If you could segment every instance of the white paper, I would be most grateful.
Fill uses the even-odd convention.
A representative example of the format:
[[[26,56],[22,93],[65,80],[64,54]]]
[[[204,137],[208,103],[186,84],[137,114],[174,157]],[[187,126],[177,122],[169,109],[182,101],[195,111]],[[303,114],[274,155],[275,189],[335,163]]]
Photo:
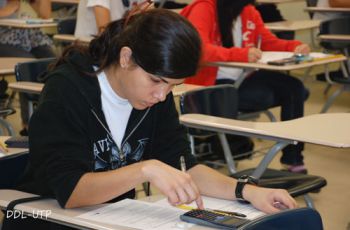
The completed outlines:
[[[219,209],[225,211],[232,211],[241,213],[246,215],[248,219],[254,219],[261,216],[265,215],[266,214],[254,208],[252,205],[248,204],[243,204],[237,201],[232,201],[207,197],[203,197],[204,207],[210,209]],[[172,206],[168,203],[167,199],[163,199],[153,203],[164,207],[168,206]],[[196,204],[194,202],[192,203],[185,206],[191,208],[196,208]]]
[[[295,54],[292,52],[281,52],[269,51],[266,51],[262,52],[262,58],[257,62],[262,63],[264,63],[265,64],[270,61],[274,61],[292,57]],[[311,52],[309,55],[310,57],[315,58],[323,58],[329,56],[329,54],[326,54],[318,52]]]
[[[102,208],[90,211],[77,217],[89,220],[108,224],[124,226],[139,229],[146,229],[164,230],[185,229],[189,228],[193,226],[193,224],[189,224],[182,222],[178,217],[186,211],[167,205],[159,205],[152,203],[137,200],[127,199],[124,200],[108,205]]]

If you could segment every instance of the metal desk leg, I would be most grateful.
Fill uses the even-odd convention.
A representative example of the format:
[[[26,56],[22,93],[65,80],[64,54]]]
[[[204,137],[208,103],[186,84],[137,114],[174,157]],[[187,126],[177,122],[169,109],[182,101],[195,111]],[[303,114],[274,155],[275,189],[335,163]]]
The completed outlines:
[[[272,160],[276,155],[279,151],[280,151],[285,147],[292,143],[286,142],[277,142],[268,152],[259,164],[257,168],[254,171],[252,175],[254,177],[258,179],[260,178]]]
[[[234,162],[230,148],[225,134],[223,133],[218,133],[219,138],[222,146],[223,148],[224,154],[228,168],[230,175],[232,175],[236,173],[236,170]]]

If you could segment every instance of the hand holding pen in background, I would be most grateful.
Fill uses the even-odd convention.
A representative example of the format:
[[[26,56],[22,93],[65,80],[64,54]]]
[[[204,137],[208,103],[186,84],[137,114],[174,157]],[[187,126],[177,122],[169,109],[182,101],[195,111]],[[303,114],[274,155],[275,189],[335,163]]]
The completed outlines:
[[[261,49],[262,37],[261,35],[258,35],[257,44],[257,46],[249,49],[248,54],[248,62],[257,62],[260,58],[261,60],[262,53]]]

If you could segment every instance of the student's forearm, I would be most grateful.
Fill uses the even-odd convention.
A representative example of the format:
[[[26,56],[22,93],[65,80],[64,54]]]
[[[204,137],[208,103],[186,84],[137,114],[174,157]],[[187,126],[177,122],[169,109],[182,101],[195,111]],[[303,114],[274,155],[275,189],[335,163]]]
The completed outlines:
[[[32,3],[31,4],[32,8],[33,8],[40,18],[46,19],[51,18],[51,11],[52,13],[51,5],[51,0],[36,0]]]
[[[103,32],[108,23],[111,21],[110,12],[108,9],[100,6],[96,6],[93,8],[94,12],[96,21],[96,26],[98,30],[98,34],[99,33]]]
[[[18,0],[11,0],[13,1],[8,1],[8,2],[4,7],[0,8],[0,18],[5,17],[7,17],[11,15],[16,12],[19,8],[20,3],[19,2]]]
[[[84,174],[79,181],[72,193],[65,206],[67,208],[71,208],[99,204],[110,200],[134,188],[146,180],[142,172],[143,163],[140,162],[118,169],[105,172],[89,173]]]
[[[221,198],[224,199],[231,200],[235,199],[234,193],[236,186],[236,180],[222,174],[206,166],[202,165],[196,165],[196,166],[187,171],[191,176],[194,181],[197,185],[201,194],[203,195]]]
[[[188,170],[188,172],[197,185],[199,189],[201,194],[206,196],[215,197],[223,199],[232,200],[236,199],[235,194],[235,190],[237,182],[236,179],[229,177],[218,172],[206,166],[202,165],[198,165]],[[253,186],[246,186],[243,190],[243,197],[249,200],[250,194],[251,196],[251,191]]]
[[[345,7],[350,8],[350,1],[348,0],[329,0],[329,3],[331,7]]]

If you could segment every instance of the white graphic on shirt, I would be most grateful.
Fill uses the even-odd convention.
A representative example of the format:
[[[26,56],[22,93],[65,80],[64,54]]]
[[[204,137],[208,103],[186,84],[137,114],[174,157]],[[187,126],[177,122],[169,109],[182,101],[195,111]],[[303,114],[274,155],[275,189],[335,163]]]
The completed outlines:
[[[149,139],[150,138],[146,138],[138,140],[138,144],[135,150],[133,152],[131,145],[127,142],[123,143],[122,150],[124,156],[124,160],[122,160],[117,148],[112,140],[108,136],[104,139],[98,140],[93,144],[94,160],[94,167],[95,171],[98,170],[103,170],[120,168],[130,162],[135,162],[140,160],[144,152],[145,147]]]

